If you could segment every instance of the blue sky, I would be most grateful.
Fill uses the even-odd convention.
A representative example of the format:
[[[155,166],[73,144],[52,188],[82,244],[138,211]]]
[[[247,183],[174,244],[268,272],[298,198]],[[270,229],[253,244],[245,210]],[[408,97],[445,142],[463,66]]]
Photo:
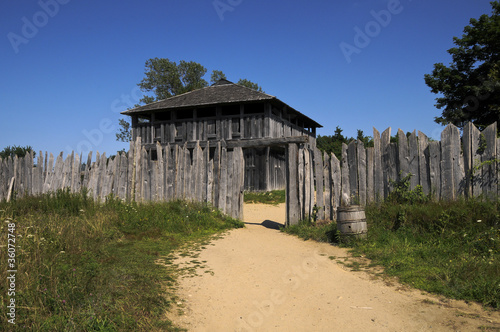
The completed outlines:
[[[491,13],[491,4],[485,0],[371,0],[304,1],[240,0],[154,0],[140,1],[22,0],[18,1],[3,1],[0,5],[0,150],[9,145],[30,145],[37,151],[86,153],[90,150],[113,154],[129,145],[115,140],[120,112],[137,102],[140,97],[137,85],[144,76],[144,64],[147,59],[157,57],[198,62],[208,69],[206,78],[209,82],[212,69],[222,70],[230,81],[245,78],[257,83],[269,94],[273,95],[323,125],[317,134],[330,136],[338,125],[346,136],[355,136],[358,128],[371,135],[373,126],[382,131],[391,126],[394,134],[400,127],[404,132],[418,130],[438,140],[443,127],[432,121],[442,113],[434,107],[436,97],[424,83],[424,74],[432,72],[434,62],[449,63],[451,59],[446,51],[453,46],[453,37],[461,35],[470,18]]]

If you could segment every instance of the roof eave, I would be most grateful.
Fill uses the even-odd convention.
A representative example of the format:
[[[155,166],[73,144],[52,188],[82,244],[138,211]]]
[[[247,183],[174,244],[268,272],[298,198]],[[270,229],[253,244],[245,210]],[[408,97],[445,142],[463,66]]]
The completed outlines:
[[[152,103],[121,112],[120,114],[127,115],[131,115],[145,113],[154,111],[165,110],[174,110],[191,108],[212,106],[221,105],[235,104],[244,103],[251,103],[269,101],[278,100],[275,96],[270,98],[255,99],[245,100],[240,100],[223,102],[213,103],[200,103],[191,105],[187,105],[170,107],[159,107],[157,108],[151,107]]]

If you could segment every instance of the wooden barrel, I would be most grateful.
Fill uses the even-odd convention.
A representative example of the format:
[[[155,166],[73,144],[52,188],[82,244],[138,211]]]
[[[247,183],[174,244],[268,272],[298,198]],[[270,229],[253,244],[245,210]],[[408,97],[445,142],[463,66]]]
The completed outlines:
[[[352,206],[344,207],[338,207],[337,224],[337,228],[340,232],[341,238],[345,239],[354,238],[365,238],[367,234],[367,226],[365,214],[363,207],[356,205]]]

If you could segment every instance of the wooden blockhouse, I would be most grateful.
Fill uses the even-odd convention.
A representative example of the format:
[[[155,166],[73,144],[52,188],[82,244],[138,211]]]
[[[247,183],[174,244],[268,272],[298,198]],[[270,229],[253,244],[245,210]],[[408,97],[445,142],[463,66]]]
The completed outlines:
[[[157,141],[164,145],[186,145],[193,148],[197,141],[204,148],[207,144],[214,148],[219,141],[229,147],[240,146],[244,148],[245,170],[245,190],[259,191],[281,189],[285,188],[285,144],[290,143],[307,143],[315,147],[316,129],[321,125],[273,96],[225,80],[221,80],[211,86],[189,92],[122,112],[121,114],[132,116],[132,139],[139,137],[152,158],[155,158]]]

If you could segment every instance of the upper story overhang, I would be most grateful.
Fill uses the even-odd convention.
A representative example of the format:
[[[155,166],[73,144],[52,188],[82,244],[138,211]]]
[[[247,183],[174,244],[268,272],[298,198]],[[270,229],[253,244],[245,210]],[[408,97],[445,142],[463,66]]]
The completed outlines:
[[[184,109],[202,108],[207,107],[241,104],[262,103],[268,103],[278,109],[284,110],[288,117],[298,118],[304,126],[310,128],[321,128],[322,125],[286,104],[274,96],[263,93],[225,80],[221,80],[211,86],[195,90],[166,99],[152,103],[122,112],[120,114],[131,116],[142,116],[150,114],[175,110],[178,112]]]

